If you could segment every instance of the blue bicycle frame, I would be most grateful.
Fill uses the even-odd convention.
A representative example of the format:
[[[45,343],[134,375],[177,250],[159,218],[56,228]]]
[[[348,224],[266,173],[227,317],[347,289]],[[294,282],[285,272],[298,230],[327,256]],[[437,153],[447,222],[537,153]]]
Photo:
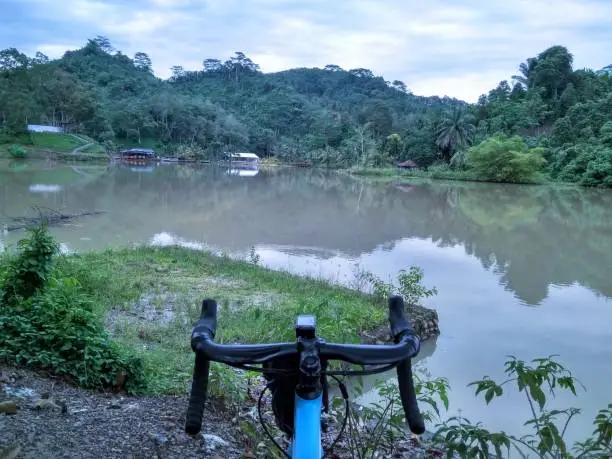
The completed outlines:
[[[216,327],[217,303],[211,299],[203,300],[200,318],[192,331],[191,346],[196,355],[191,392],[185,424],[185,432],[192,436],[200,432],[207,393],[210,360],[217,361],[239,368],[252,369],[249,365],[261,363],[264,376],[269,382],[265,387],[273,391],[272,404],[278,427],[291,438],[291,443],[286,452],[266,429],[261,413],[260,406],[264,392],[259,397],[258,408],[263,427],[273,443],[291,459],[323,459],[321,414],[329,408],[327,377],[336,373],[327,371],[328,360],[339,360],[358,365],[376,365],[373,374],[392,367],[397,367],[399,393],[406,419],[413,433],[420,434],[425,431],[423,419],[419,411],[414,386],[410,359],[418,354],[420,342],[405,315],[403,299],[397,295],[389,299],[389,324],[395,343],[391,345],[371,345],[327,343],[316,336],[316,321],[313,315],[298,315],[296,322],[296,342],[263,344],[257,345],[219,344],[214,342]],[[347,389],[340,383],[348,414],[349,407]],[[331,449],[343,433],[346,423],[346,417],[339,435],[332,444]],[[356,374],[343,371],[337,374]]]
[[[320,393],[315,399],[309,400],[303,398],[296,394],[295,399],[294,433],[292,442],[288,454],[293,459],[319,459],[323,457],[323,452],[321,440],[321,424],[322,394]]]

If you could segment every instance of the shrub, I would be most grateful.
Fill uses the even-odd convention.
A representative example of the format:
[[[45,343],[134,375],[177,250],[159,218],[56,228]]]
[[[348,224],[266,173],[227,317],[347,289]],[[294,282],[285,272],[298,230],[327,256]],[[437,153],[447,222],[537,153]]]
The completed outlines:
[[[8,151],[9,153],[12,157],[17,159],[26,158],[28,154],[27,150],[23,147],[19,145],[15,144],[13,144],[8,147]]]
[[[143,388],[144,374],[142,362],[132,356],[108,335],[101,320],[93,311],[94,300],[81,287],[76,279],[62,276],[61,272],[51,269],[52,256],[57,252],[57,244],[42,225],[30,230],[30,237],[19,242],[20,251],[17,255],[4,261],[0,286],[3,292],[0,313],[0,360],[40,368],[61,376],[67,376],[81,386],[89,388],[113,387],[131,392],[135,392]]]
[[[523,394],[531,416],[523,425],[530,427],[532,432],[519,437],[503,432],[490,432],[480,424],[472,424],[469,420],[459,417],[452,417],[439,426],[434,438],[443,444],[450,458],[455,452],[462,458],[477,458],[488,459],[494,450],[496,457],[509,457],[512,447],[523,458],[529,451],[542,458],[598,458],[609,457],[612,453],[612,404],[599,411],[593,423],[594,429],[591,437],[582,442],[578,442],[571,448],[566,443],[565,437],[568,425],[581,410],[576,408],[558,409],[549,409],[547,396],[554,398],[557,390],[571,391],[575,396],[577,381],[567,369],[551,357],[534,359],[530,364],[511,356],[505,363],[506,380],[499,384],[487,376],[468,385],[476,387],[475,395],[483,394],[487,406],[494,398],[502,396],[508,385],[514,385],[518,392]]]
[[[396,292],[401,295],[408,304],[417,304],[420,300],[437,294],[437,290],[434,286],[431,290],[427,288],[422,284],[423,276],[423,270],[413,265],[408,271],[402,269],[398,272],[397,277],[398,284],[397,289],[392,282],[386,282],[381,279],[372,273],[367,271],[363,271],[356,274],[358,281],[371,286],[373,295],[380,301],[385,301]]]
[[[467,167],[481,179],[502,182],[530,182],[536,180],[540,171],[546,162],[543,156],[545,151],[542,147],[529,149],[525,142],[518,136],[510,137],[500,135],[489,138],[478,145],[469,148],[467,155]]]
[[[38,227],[29,229],[30,237],[18,241],[19,254],[7,263],[1,286],[3,303],[9,303],[23,299],[28,299],[37,291],[43,288],[44,284],[48,277],[51,269],[53,255],[57,252],[58,246],[54,239],[49,234],[44,223]]]

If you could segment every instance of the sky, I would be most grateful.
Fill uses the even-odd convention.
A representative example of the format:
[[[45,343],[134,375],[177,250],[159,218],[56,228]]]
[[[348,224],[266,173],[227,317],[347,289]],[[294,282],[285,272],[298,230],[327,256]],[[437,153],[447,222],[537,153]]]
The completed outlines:
[[[520,63],[553,45],[564,45],[574,54],[574,68],[591,68],[596,70],[612,63],[612,56],[609,51],[612,40],[612,0],[366,0],[19,0],[0,0],[0,49],[15,47],[29,55],[40,51],[54,58],[61,57],[66,50],[81,48],[88,39],[100,35],[108,37],[114,47],[131,56],[136,52],[145,52],[151,57],[155,73],[162,78],[169,77],[171,66],[180,65],[189,70],[200,69],[205,58],[227,59],[236,51],[244,52],[267,73],[297,67],[323,67],[328,64],[340,65],[343,69],[366,68],[390,81],[401,79],[415,95],[445,95],[471,102],[517,72]]]

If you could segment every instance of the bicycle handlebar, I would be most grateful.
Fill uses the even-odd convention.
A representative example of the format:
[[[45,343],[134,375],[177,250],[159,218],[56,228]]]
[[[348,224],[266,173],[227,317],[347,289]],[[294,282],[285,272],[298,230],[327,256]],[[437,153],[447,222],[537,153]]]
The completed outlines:
[[[417,355],[420,349],[420,342],[404,313],[404,302],[400,296],[394,296],[389,299],[389,322],[395,345],[353,345],[329,343],[319,339],[317,345],[320,358],[326,360],[341,360],[358,365],[397,365],[397,373],[400,397],[408,425],[413,433],[420,434],[426,430],[418,407],[412,374],[411,358]],[[299,354],[297,342],[247,345],[223,344],[215,343],[217,303],[211,299],[205,299],[202,303],[201,316],[194,328],[191,338],[191,346],[196,355],[194,372],[185,428],[188,434],[194,435],[200,432],[207,390],[209,365],[210,360],[232,365],[249,364],[263,364],[280,357]]]

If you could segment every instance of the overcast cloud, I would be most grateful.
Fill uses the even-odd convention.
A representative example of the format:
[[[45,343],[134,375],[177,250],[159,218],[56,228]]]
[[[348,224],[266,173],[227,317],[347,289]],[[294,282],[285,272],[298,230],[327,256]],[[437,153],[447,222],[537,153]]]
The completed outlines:
[[[167,78],[173,65],[181,65],[187,69],[199,69],[204,58],[228,58],[236,51],[243,51],[267,73],[294,67],[320,67],[334,63],[346,69],[365,67],[389,80],[401,79],[417,95],[449,95],[472,102],[478,97],[515,73],[519,63],[552,45],[566,45],[575,56],[575,67],[598,69],[612,63],[612,0],[427,0],[167,0],[0,0],[0,48],[16,47],[30,56],[38,50],[52,57],[60,57],[66,50],[82,47],[87,39],[100,35],[107,36],[115,47],[130,56],[141,50],[150,55],[156,75]]]

